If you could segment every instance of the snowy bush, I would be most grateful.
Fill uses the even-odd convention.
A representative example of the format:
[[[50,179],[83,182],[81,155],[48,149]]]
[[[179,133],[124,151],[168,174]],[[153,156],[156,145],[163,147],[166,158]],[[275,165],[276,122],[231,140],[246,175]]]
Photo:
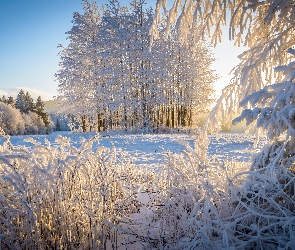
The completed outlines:
[[[95,138],[83,142],[81,148],[70,147],[70,139],[57,137],[56,141],[57,145],[53,146],[47,141],[47,145],[42,145],[32,139],[26,140],[34,145],[32,149],[24,148],[13,148],[9,141],[9,136],[5,141],[0,148],[0,242],[0,246],[5,249],[68,249],[72,248],[91,249],[115,249],[119,243],[117,239],[119,234],[116,228],[120,221],[126,220],[129,214],[136,213],[138,208],[136,197],[139,187],[143,187],[147,183],[152,183],[155,176],[150,170],[134,166],[123,152],[117,155],[115,149],[111,150],[100,146],[94,147]]]
[[[21,116],[23,116],[23,118],[25,126],[25,134],[38,134],[38,128],[36,124],[34,123],[33,122],[31,118],[30,113],[29,114],[25,114],[25,113]]]
[[[200,134],[196,141],[195,150],[187,146],[185,156],[169,157],[168,183],[174,183],[168,187],[166,202],[157,210],[142,221],[155,221],[155,223],[146,229],[146,235],[153,239],[148,241],[150,246],[163,249],[294,249],[295,241],[295,202],[294,198],[295,176],[294,162],[295,158],[295,147],[294,140],[295,134],[293,117],[294,111],[294,61],[285,66],[276,68],[285,73],[285,81],[268,86],[244,99],[241,105],[255,107],[251,109],[247,109],[233,122],[238,122],[245,118],[249,124],[257,121],[257,126],[266,130],[271,144],[265,146],[260,153],[254,157],[250,167],[245,165],[241,170],[238,163],[219,162],[206,158],[206,139],[204,135]],[[228,170],[237,172],[231,174]],[[294,53],[293,49],[288,51]]]
[[[38,134],[46,134],[46,131],[47,129],[41,117],[39,117],[36,113],[28,111],[30,112],[28,114],[32,122],[37,128]]]
[[[294,249],[295,241],[295,231],[294,210],[295,206],[294,195],[294,183],[290,180],[285,182],[282,187],[276,179],[266,175],[263,171],[249,170],[249,164],[236,162],[220,162],[215,159],[208,160],[195,150],[188,148],[188,152],[184,152],[180,155],[169,155],[169,161],[164,172],[161,174],[165,180],[161,194],[152,190],[146,191],[138,198],[146,205],[140,209],[138,214],[133,215],[133,225],[129,225],[131,232],[137,232],[137,237],[143,240],[147,249]],[[289,195],[291,189],[293,194]]]
[[[78,148],[71,146],[69,138],[57,137],[55,144],[51,146],[48,140],[44,146],[32,139],[26,140],[34,145],[29,148],[15,148],[10,144],[8,136],[0,148],[0,231],[2,248],[27,249],[58,249],[62,248],[99,249],[274,249],[286,247],[290,249],[295,244],[294,198],[288,194],[294,191],[294,182],[284,178],[283,172],[280,180],[265,173],[268,168],[263,165],[264,159],[270,155],[275,157],[276,153],[280,151],[280,143],[275,147],[266,146],[264,155],[257,157],[257,164],[261,164],[261,168],[250,168],[251,163],[220,161],[215,157],[206,158],[207,136],[201,133],[193,148],[186,144],[186,150],[179,154],[167,154],[166,161],[163,167],[154,168],[134,165],[129,155],[122,151],[117,152],[115,148],[109,149],[97,145],[97,138],[82,142],[82,146]]]
[[[22,117],[20,111],[14,108],[10,105],[0,102],[0,125],[6,134],[16,135],[19,134],[23,134],[24,132],[24,125]]]

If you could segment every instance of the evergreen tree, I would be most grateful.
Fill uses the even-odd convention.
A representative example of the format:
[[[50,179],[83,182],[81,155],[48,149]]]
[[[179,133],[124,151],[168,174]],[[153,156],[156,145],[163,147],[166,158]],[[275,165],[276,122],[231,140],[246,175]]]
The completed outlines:
[[[44,109],[44,105],[45,107],[43,100],[42,102],[41,96],[38,96],[38,97],[34,106],[35,106],[35,110],[34,111],[37,115],[41,117],[46,127],[49,123],[49,119],[47,114]]]
[[[24,113],[28,113],[29,111],[34,112],[35,107],[33,98],[31,96],[28,92],[26,92],[24,106]]]
[[[20,110],[21,113],[25,113],[26,108],[25,107],[25,103],[26,97],[25,92],[21,89],[17,96],[15,104],[15,109],[16,107],[19,111]]]
[[[6,103],[7,99],[6,101],[6,98],[4,94],[1,99],[0,97],[0,102],[2,102]]]
[[[6,102],[8,104],[12,106],[13,107],[15,107],[15,101],[13,97],[11,96],[9,96]]]

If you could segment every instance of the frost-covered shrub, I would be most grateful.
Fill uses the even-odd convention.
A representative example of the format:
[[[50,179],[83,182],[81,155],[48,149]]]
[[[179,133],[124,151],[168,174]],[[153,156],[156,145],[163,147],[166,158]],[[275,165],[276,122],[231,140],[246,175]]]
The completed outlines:
[[[83,142],[82,148],[75,148],[70,145],[70,139],[60,137],[56,139],[57,146],[52,146],[47,140],[46,145],[42,145],[32,139],[26,140],[34,145],[31,151],[24,147],[20,149],[13,148],[9,141],[9,136],[0,148],[0,232],[1,238],[0,245],[2,249],[104,249],[117,249],[122,232],[117,227],[120,221],[127,221],[130,214],[136,213],[139,208],[136,197],[139,187],[143,187],[154,180],[156,175],[147,169],[143,169],[130,163],[129,157],[122,152],[117,155],[116,150],[93,145],[95,139]],[[125,240],[125,245],[131,242]]]
[[[47,127],[46,132],[46,134],[51,134],[54,130],[54,126],[55,128],[54,122],[48,119],[49,120],[49,124],[45,127]]]
[[[54,125],[52,121],[48,118],[48,122],[47,127],[44,123],[41,117],[36,114],[36,113],[29,111],[28,114],[23,113],[22,115],[25,127],[24,135],[25,134],[49,134],[53,132]]]
[[[294,249],[295,241],[295,226],[294,213],[295,209],[294,190],[294,154],[287,159],[283,164],[288,165],[293,175],[281,172],[278,164],[274,167],[279,170],[276,177],[267,165],[272,163],[275,157],[281,152],[282,144],[266,146],[262,154],[257,155],[253,163],[233,162],[226,161],[221,162],[214,158],[209,159],[206,155],[206,134],[200,134],[194,149],[186,145],[186,150],[179,155],[173,154],[167,156],[167,164],[165,168],[157,173],[161,177],[158,187],[151,189],[142,189],[137,198],[142,205],[137,213],[130,215],[131,219],[128,226],[123,228],[130,233],[140,239],[146,249]]]
[[[25,112],[22,116],[24,121],[25,129],[25,134],[38,134],[38,128],[36,124],[34,124],[29,114],[25,114]]]
[[[262,151],[256,158],[252,165],[251,169],[272,178],[276,179],[280,188],[289,195],[289,199],[294,199],[294,189],[289,187],[295,185],[294,172],[295,174],[294,168],[295,142],[295,125],[294,121],[295,115],[295,98],[294,94],[295,88],[295,62],[294,60],[287,65],[278,67],[277,66],[276,71],[283,72],[285,79],[281,82],[264,87],[263,89],[252,94],[246,98],[241,103],[241,105],[246,106],[250,104],[253,109],[245,109],[239,118],[235,119],[234,122],[237,122],[245,118],[248,124],[255,123],[257,127],[266,130],[269,139],[271,144]],[[288,52],[295,57],[295,49],[289,49]]]
[[[137,237],[144,242],[146,249],[294,249],[295,241],[295,230],[294,211],[295,205],[294,196],[288,195],[288,190],[294,189],[294,183],[288,181],[282,189],[276,178],[272,178],[261,172],[249,170],[249,164],[236,162],[219,162],[215,159],[206,162],[197,161],[197,155],[192,152],[181,155],[169,156],[169,163],[162,176],[167,178],[165,187],[161,193],[156,193],[150,190],[137,197],[144,205],[140,210],[138,214],[132,215],[134,225],[129,225],[130,232],[137,232]]]
[[[36,113],[29,111],[28,115],[30,118],[35,127],[37,127],[37,133],[40,134],[46,134],[47,128],[44,123],[41,117],[36,114]]]
[[[200,140],[195,140],[194,149],[186,145],[186,150],[180,154],[168,154],[165,166],[154,169],[150,167],[143,167],[132,164],[129,156],[124,152],[97,146],[95,138],[84,142],[80,148],[71,147],[69,138],[58,137],[54,146],[47,142],[45,146],[31,139],[27,140],[35,145],[31,148],[13,148],[8,136],[0,148],[0,231],[2,248],[29,249],[145,249],[276,249],[285,247],[291,249],[295,243],[294,199],[288,194],[294,191],[294,183],[287,181],[282,188],[283,183],[263,172],[267,169],[262,164],[260,169],[249,169],[250,163],[219,161],[213,156],[210,160],[206,155],[206,134],[199,134]],[[280,144],[275,148],[263,151],[275,156],[274,152],[280,152]],[[264,161],[262,156],[257,165]]]
[[[15,135],[24,133],[24,125],[22,117],[20,111],[14,108],[10,105],[0,102],[0,125],[6,134]]]
[[[146,249],[218,249],[225,248],[231,244],[223,243],[226,236],[223,234],[226,224],[230,219],[235,209],[234,197],[233,193],[237,193],[235,186],[241,183],[236,180],[229,181],[238,173],[250,166],[248,164],[232,162],[226,162],[222,163],[214,159],[210,162],[202,153],[206,148],[206,144],[201,139],[194,150],[187,145],[187,151],[177,155],[172,154],[167,156],[168,163],[164,169],[157,173],[161,178],[160,185],[157,190],[144,190],[138,195],[138,199],[143,205],[138,213],[131,216],[134,219],[129,226],[131,232],[136,232],[138,238],[144,242]],[[239,241],[234,236],[234,229],[229,228],[227,233],[232,235],[234,240]]]

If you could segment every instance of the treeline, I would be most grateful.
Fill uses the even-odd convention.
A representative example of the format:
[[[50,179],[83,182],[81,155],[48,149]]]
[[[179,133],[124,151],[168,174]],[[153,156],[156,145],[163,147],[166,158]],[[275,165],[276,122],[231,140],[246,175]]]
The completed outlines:
[[[165,37],[165,30],[159,26],[158,30],[162,38],[151,43],[150,28],[153,24],[153,12],[151,8],[146,8],[144,0],[133,0],[129,6],[121,6],[119,2],[114,0],[100,10],[95,2],[90,3],[84,0],[84,14],[74,13],[73,28],[68,32],[70,44],[61,51],[61,70],[56,74],[59,84],[60,99],[64,101],[65,110],[75,116],[84,131],[91,130],[104,130],[118,128],[133,129],[158,130],[165,128],[192,127],[196,119],[196,115],[208,109],[212,102],[213,84],[216,78],[214,71],[210,69],[212,63],[214,59],[210,50],[203,41],[197,42],[192,39],[185,43],[178,42],[176,30],[172,30],[168,38]]]
[[[5,134],[13,135],[24,134],[48,134],[53,131],[54,125],[47,114],[44,109],[44,103],[39,95],[36,102],[27,91],[26,94],[22,89],[18,94],[16,99],[10,96],[7,99],[4,95],[0,100],[0,126]]]

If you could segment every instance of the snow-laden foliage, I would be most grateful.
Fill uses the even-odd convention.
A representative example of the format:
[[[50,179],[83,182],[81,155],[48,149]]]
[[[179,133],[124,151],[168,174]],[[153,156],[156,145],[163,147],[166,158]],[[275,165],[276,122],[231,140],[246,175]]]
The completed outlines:
[[[221,36],[224,25],[229,27],[229,39],[234,40],[236,45],[242,44],[249,48],[239,56],[240,62],[233,70],[234,77],[227,87],[223,91],[222,95],[215,108],[211,113],[209,126],[213,129],[218,129],[218,120],[232,120],[234,111],[239,113],[240,109],[239,103],[246,97],[251,94],[260,90],[266,86],[282,80],[283,74],[274,71],[275,66],[288,64],[292,56],[285,52],[290,48],[294,47],[295,42],[294,35],[294,14],[295,6],[293,1],[287,0],[277,1],[269,0],[265,1],[239,0],[234,1],[220,0],[199,0],[195,1],[191,0],[184,1],[180,0],[175,0],[173,5],[169,13],[170,17],[166,29],[168,35],[171,26],[175,25],[181,40],[187,40],[187,34],[194,35],[197,42],[200,37],[209,36],[214,44],[221,42]],[[154,31],[160,21],[161,11],[166,5],[167,0],[158,0],[156,11],[152,28],[150,32],[154,39],[158,38],[157,33]]]
[[[72,113],[81,124],[83,130],[103,130],[116,128],[140,130],[159,130],[163,128],[193,127],[196,115],[200,112],[206,110],[212,102],[213,84],[216,78],[210,67],[214,59],[209,47],[204,43],[181,43],[177,41],[176,32],[172,32],[168,40],[163,36],[163,32],[160,26],[158,28],[162,38],[155,42],[153,48],[151,45],[149,31],[152,21],[153,14],[151,9],[147,8],[145,1],[134,0],[127,6],[121,6],[118,1],[113,0],[100,11],[95,2],[84,1],[84,14],[74,13],[73,28],[68,32],[70,44],[61,51],[61,70],[56,74],[59,84],[60,98],[65,100],[65,111]]]
[[[44,109],[44,104],[40,96],[37,99],[35,103],[34,100],[28,92],[25,92],[21,89],[17,96],[16,100],[10,96],[6,99],[4,95],[0,99],[0,103],[2,111],[0,123],[6,133],[11,135],[22,134],[50,134],[53,130],[53,124]],[[2,105],[6,103],[8,105]]]
[[[13,107],[9,104],[5,104],[4,102],[0,102],[0,126],[5,133],[5,134],[10,135],[33,134],[50,134],[53,130],[53,124],[47,117],[47,125],[44,124],[42,117],[34,112],[28,111],[28,113],[22,113],[17,109]]]
[[[235,123],[245,118],[248,124],[249,124],[257,120],[257,127],[265,129],[270,140],[278,139],[283,133],[286,133],[286,141],[290,138],[295,138],[295,126],[294,122],[295,108],[295,86],[294,82],[295,72],[295,61],[293,61],[285,66],[276,67],[276,71],[282,71],[285,77],[282,82],[267,86],[261,90],[254,93],[245,98],[240,104],[246,108],[249,104],[254,109],[246,109],[242,112],[241,116],[233,121]],[[288,51],[295,56],[295,51],[291,49]]]
[[[93,138],[87,141],[83,140],[81,147],[73,147],[69,138],[57,137],[54,145],[47,142],[43,145],[32,139],[26,140],[32,143],[33,147],[13,147],[7,136],[0,148],[0,223],[1,247],[5,249],[59,249],[63,248],[98,249],[280,249],[292,249],[295,243],[294,199],[290,194],[294,189],[294,183],[288,180],[282,185],[282,180],[265,174],[265,168],[249,170],[249,163],[230,161],[218,161],[216,157],[206,158],[207,138],[205,134],[199,134],[204,140],[195,141],[193,148],[184,142],[186,150],[179,154],[167,154],[165,163],[157,168],[135,165],[132,158],[124,152],[106,148],[99,144],[99,138]],[[275,150],[264,151],[275,157]],[[256,160],[263,163],[264,155]]]
[[[215,203],[209,214],[213,218],[210,224],[214,229],[222,225],[220,234],[214,232],[215,238],[207,234],[208,228],[196,227],[193,234],[195,238],[189,238],[185,248],[242,249],[294,249],[294,218],[295,213],[294,186],[295,182],[294,173],[294,76],[294,25],[294,2],[286,0],[280,1],[206,1],[175,1],[170,13],[171,20],[166,29],[177,20],[176,25],[178,29],[180,38],[186,40],[186,34],[206,35],[213,30],[212,40],[216,42],[221,38],[221,25],[225,24],[227,20],[226,15],[230,13],[230,38],[235,39],[238,44],[242,42],[250,48],[240,56],[241,62],[234,70],[235,76],[229,86],[224,89],[222,95],[210,115],[206,127],[218,128],[218,120],[232,119],[232,113],[241,106],[245,109],[240,118],[235,119],[235,123],[245,118],[248,123],[256,122],[257,127],[265,129],[271,143],[263,148],[261,152],[254,157],[249,171],[242,173],[237,173],[236,177],[244,175],[246,179],[230,191],[231,199],[229,206],[231,214],[224,223],[220,223],[220,218],[224,219],[216,209],[219,205]],[[160,9],[165,5],[164,1],[158,0],[156,17],[159,17]],[[198,159],[199,155],[190,153],[191,159]],[[229,186],[236,181],[234,177],[228,181]],[[209,167],[214,169],[214,162],[210,161]],[[274,68],[278,65],[287,65],[282,67]],[[198,238],[198,232],[202,232],[200,238]],[[154,18],[154,25],[159,19]],[[286,132],[286,137],[280,138]],[[182,13],[178,16],[177,10]],[[196,219],[196,225],[200,224]],[[197,25],[197,30],[193,24]]]
[[[16,109],[11,106],[4,103],[0,102],[0,125],[6,134],[12,134],[10,135],[17,134],[23,134],[25,129],[21,113]]]
[[[295,143],[294,145],[295,133],[294,117],[295,111],[295,99],[294,95],[295,89],[294,81],[295,71],[295,61],[293,61],[285,66],[276,67],[276,71],[282,71],[285,77],[283,81],[266,87],[259,91],[254,93],[243,100],[240,104],[245,106],[249,105],[256,108],[250,109],[246,109],[242,112],[241,116],[234,120],[234,123],[246,118],[247,123],[252,123],[257,121],[257,127],[266,130],[268,137],[272,144],[268,146],[257,156],[253,162],[251,169],[261,174],[277,179],[277,199],[281,199],[286,206],[295,208],[293,203],[289,200],[294,201],[295,170],[294,167]],[[295,54],[293,49],[289,49],[290,54]]]
[[[194,150],[187,145],[187,151],[179,155],[171,155],[167,157],[168,164],[161,174],[166,179],[164,192],[160,195],[156,192],[148,190],[142,193],[138,198],[144,205],[137,214],[133,214],[130,228],[130,232],[136,232],[137,237],[142,239],[147,249],[294,249],[295,240],[294,221],[295,210],[294,191],[294,181],[285,179],[284,185],[278,179],[266,174],[262,166],[261,170],[249,169],[249,164],[234,162],[220,162],[213,158],[209,160],[200,154],[207,145],[196,145]],[[265,156],[262,155],[255,160],[263,162]]]
[[[44,146],[32,139],[27,139],[34,145],[30,149],[25,147],[15,148],[10,144],[8,135],[0,148],[0,245],[2,249],[117,249],[119,243],[117,239],[118,230],[114,226],[124,219],[128,218],[129,214],[136,213],[139,207],[136,197],[139,189],[152,183],[156,184],[158,177],[153,171],[135,166],[130,162],[129,157],[122,152],[117,154],[115,148],[111,149],[93,145],[97,138],[82,142],[82,146],[78,148],[71,146],[69,138],[57,137],[55,146],[50,145],[48,140]]]

